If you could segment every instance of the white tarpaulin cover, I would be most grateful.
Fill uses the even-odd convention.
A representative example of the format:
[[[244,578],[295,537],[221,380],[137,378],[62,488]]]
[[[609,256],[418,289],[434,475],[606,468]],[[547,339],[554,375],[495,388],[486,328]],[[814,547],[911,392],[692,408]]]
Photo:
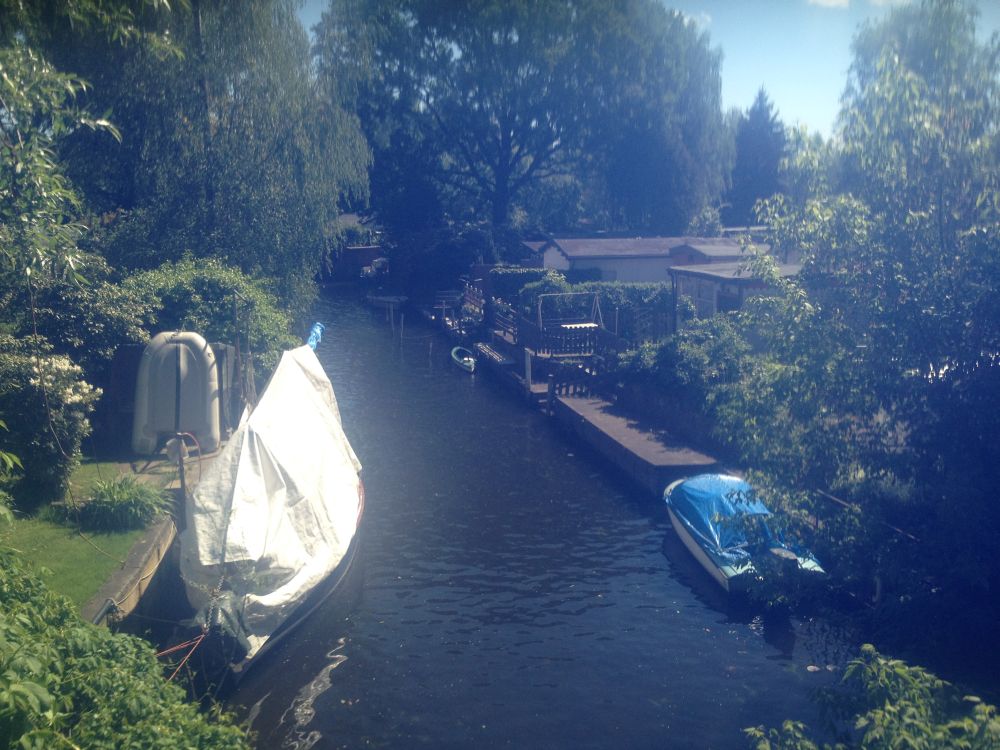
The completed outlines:
[[[238,429],[201,480],[186,508],[186,528],[181,537],[181,572],[193,607],[205,611],[212,606],[236,609],[225,613],[227,620],[239,623],[249,647],[246,657],[250,659],[304,599],[341,562],[357,530],[361,500],[359,472],[362,468],[344,433],[332,386],[312,348],[305,346],[285,352],[256,408],[244,417]],[[226,597],[212,597],[221,580]]]

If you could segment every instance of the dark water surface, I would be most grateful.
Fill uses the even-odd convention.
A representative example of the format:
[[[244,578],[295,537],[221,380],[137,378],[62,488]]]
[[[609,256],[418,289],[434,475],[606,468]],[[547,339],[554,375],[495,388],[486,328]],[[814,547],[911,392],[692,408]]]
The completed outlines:
[[[353,596],[329,603],[251,671],[230,702],[235,711],[251,718],[262,748],[494,748],[746,748],[741,728],[795,718],[818,723],[809,692],[833,681],[849,650],[820,622],[765,626],[759,619],[732,616],[711,583],[676,542],[660,504],[644,496],[482,373],[471,377],[448,363],[449,345],[436,334],[407,320],[404,340],[394,339],[384,316],[348,299],[326,298],[315,313],[328,326],[319,353],[337,393],[345,429],[364,466],[367,506]]]

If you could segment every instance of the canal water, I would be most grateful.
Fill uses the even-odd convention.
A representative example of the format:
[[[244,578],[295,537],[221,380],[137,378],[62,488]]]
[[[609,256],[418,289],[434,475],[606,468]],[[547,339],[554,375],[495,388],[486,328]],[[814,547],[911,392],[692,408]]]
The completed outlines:
[[[795,718],[819,724],[811,692],[836,680],[849,653],[838,638],[819,622],[769,622],[733,611],[676,540],[661,507],[559,431],[558,427],[481,373],[471,377],[448,362],[449,345],[439,334],[408,319],[403,331],[355,299],[328,297],[318,305],[315,317],[328,325],[318,354],[334,384],[346,432],[363,464],[367,501],[361,548],[350,591],[318,612],[250,672],[230,701],[230,708],[250,720],[262,748],[747,748],[742,728]]]

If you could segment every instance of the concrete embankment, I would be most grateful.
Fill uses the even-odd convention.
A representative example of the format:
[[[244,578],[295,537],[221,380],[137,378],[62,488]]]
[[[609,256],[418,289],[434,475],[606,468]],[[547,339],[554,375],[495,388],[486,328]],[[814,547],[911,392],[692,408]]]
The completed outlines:
[[[80,616],[87,621],[103,620],[104,616],[125,617],[137,607],[141,598],[148,588],[156,572],[166,556],[176,536],[176,527],[172,517],[167,516],[150,526],[142,537],[132,547],[124,563],[99,590],[95,596],[81,607]]]
[[[155,575],[166,560],[178,533],[177,519],[183,519],[184,508],[183,493],[179,479],[176,475],[163,489],[173,500],[171,513],[162,517],[147,528],[141,537],[132,547],[122,566],[106,581],[92,598],[81,607],[80,616],[88,622],[107,622],[110,618],[121,620],[136,610],[143,596],[153,583]],[[160,456],[148,461],[142,466],[133,465],[132,470],[141,481],[160,482],[164,473],[170,474],[177,471],[177,467],[170,464]],[[184,460],[189,481],[197,481],[217,454],[216,452],[202,456],[193,456]],[[187,490],[193,489],[189,482]]]

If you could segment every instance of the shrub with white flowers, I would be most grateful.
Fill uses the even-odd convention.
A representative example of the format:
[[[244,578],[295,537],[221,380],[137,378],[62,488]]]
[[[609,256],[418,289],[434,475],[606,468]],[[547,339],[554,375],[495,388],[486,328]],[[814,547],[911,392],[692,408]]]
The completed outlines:
[[[82,379],[83,371],[66,356],[52,354],[50,344],[38,336],[20,339],[0,334],[0,409],[9,430],[4,436],[4,446],[20,458],[23,469],[12,488],[12,493],[22,507],[30,507],[45,501],[61,499],[66,491],[70,474],[79,461],[82,440],[91,432],[88,417],[102,393]]]

